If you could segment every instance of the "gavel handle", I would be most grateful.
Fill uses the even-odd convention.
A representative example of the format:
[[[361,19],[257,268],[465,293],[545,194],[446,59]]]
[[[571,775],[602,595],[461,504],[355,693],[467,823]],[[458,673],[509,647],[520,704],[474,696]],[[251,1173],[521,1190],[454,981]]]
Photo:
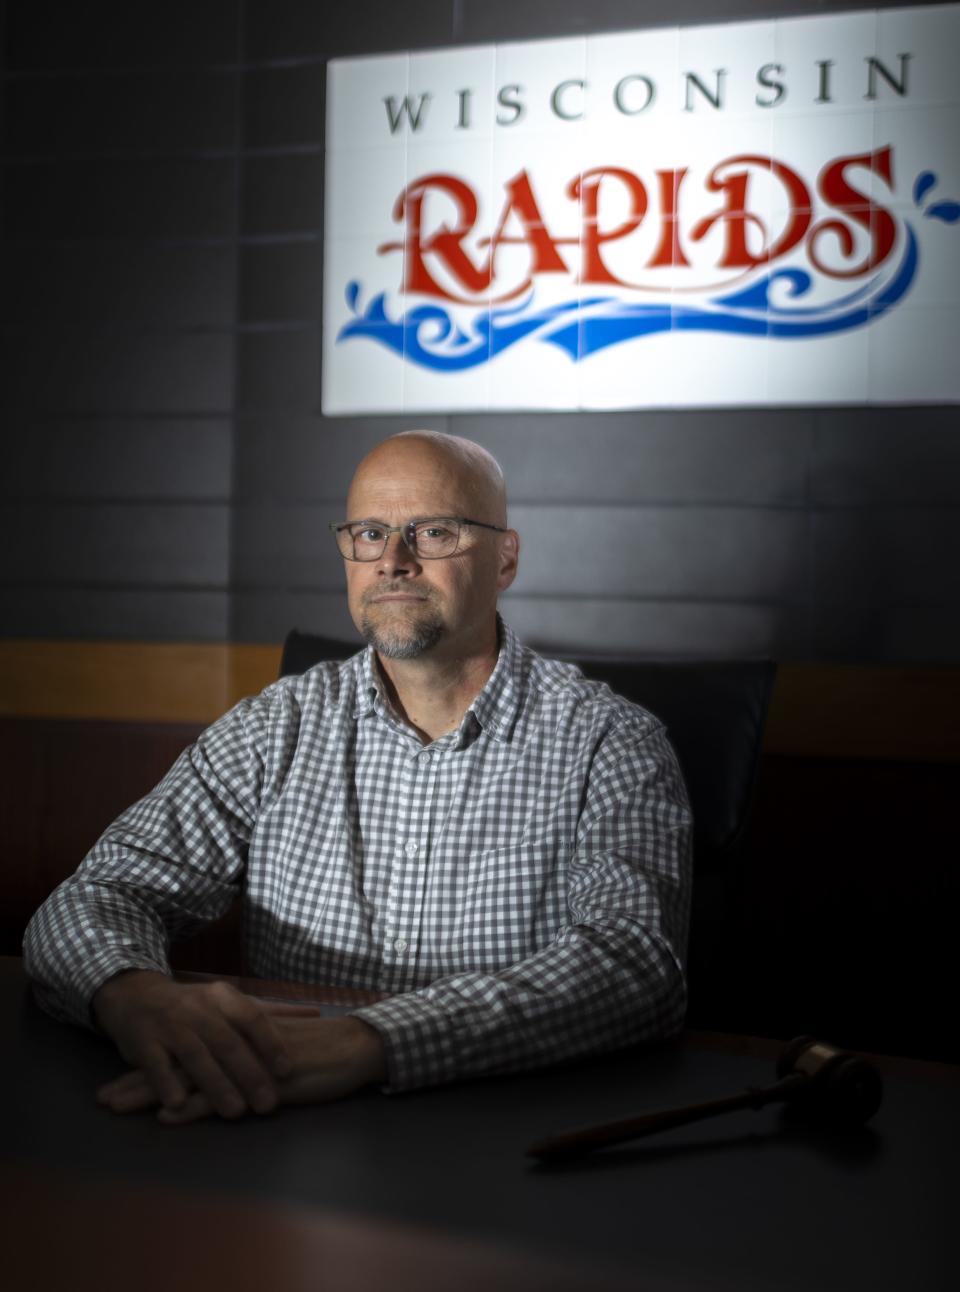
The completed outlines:
[[[740,1094],[608,1123],[578,1128],[533,1143],[526,1149],[527,1155],[543,1161],[555,1161],[571,1159],[598,1149],[714,1116],[747,1108],[757,1110],[770,1103],[786,1100],[798,1089],[808,1084],[809,1077],[793,1073],[771,1087],[750,1089]]]

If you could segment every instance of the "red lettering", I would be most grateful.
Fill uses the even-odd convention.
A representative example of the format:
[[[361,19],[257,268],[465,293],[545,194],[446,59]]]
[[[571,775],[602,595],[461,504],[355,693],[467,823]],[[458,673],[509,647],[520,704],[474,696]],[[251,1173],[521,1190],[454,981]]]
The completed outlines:
[[[611,273],[603,261],[600,248],[604,244],[626,236],[638,227],[647,212],[647,191],[639,177],[629,171],[616,167],[598,167],[585,171],[569,184],[566,191],[568,197],[579,201],[581,210],[581,268],[579,282],[627,285]],[[617,228],[602,231],[599,222],[599,194],[601,185],[607,177],[618,180],[626,188],[630,203],[630,214]]]
[[[576,240],[570,239],[554,239],[550,236],[535,198],[527,171],[522,170],[505,185],[507,197],[492,238],[480,240],[479,246],[490,245],[488,268],[492,280],[497,249],[501,245],[525,245],[529,247],[531,255],[527,278],[520,286],[498,300],[510,299],[528,288],[535,274],[555,272],[569,273],[568,267],[561,257],[557,248],[559,243]],[[509,236],[505,231],[509,220],[515,213],[523,228],[522,236]]]
[[[811,219],[811,199],[806,184],[792,169],[772,158],[756,155],[740,155],[719,162],[708,177],[707,186],[712,192],[723,192],[725,199],[724,206],[716,213],[700,221],[691,232],[691,238],[696,241],[702,239],[717,221],[723,221],[726,236],[724,252],[718,263],[719,268],[750,268],[776,259],[800,243],[807,232]],[[750,174],[748,170],[736,171],[724,179],[720,172],[731,166],[754,166],[769,170],[785,187],[790,205],[790,215],[783,233],[774,243],[767,245],[768,230],[761,218],[748,210],[747,202]],[[763,249],[756,255],[747,248],[746,231],[749,224],[761,230]]]
[[[895,241],[896,229],[894,220],[888,211],[851,186],[846,180],[845,171],[850,166],[863,166],[880,176],[892,189],[892,150],[887,146],[879,151],[836,159],[822,169],[818,178],[818,189],[827,203],[867,230],[871,240],[870,254],[860,264],[845,270],[831,269],[818,257],[817,246],[824,234],[833,233],[838,237],[842,256],[847,259],[854,254],[854,239],[849,225],[837,219],[824,219],[810,231],[807,249],[811,263],[822,273],[834,278],[845,279],[860,276],[872,270],[889,255]]]
[[[398,250],[404,251],[404,262],[402,290],[440,297],[450,300],[458,299],[435,280],[426,263],[425,256],[435,255],[470,292],[481,293],[489,287],[491,280],[491,265],[476,267],[462,246],[463,240],[475,225],[478,212],[476,196],[470,186],[452,175],[430,174],[416,180],[400,193],[391,215],[396,222],[406,219],[405,241],[381,244],[377,254]],[[422,229],[424,199],[431,188],[446,193],[455,203],[458,218],[453,228],[444,223],[433,233],[425,238]]]
[[[406,220],[405,241],[380,244],[378,254],[400,250],[405,254],[401,291],[418,293],[473,305],[476,301],[456,295],[439,281],[426,262],[429,256],[473,296],[487,292],[494,280],[496,252],[500,244],[526,244],[532,253],[526,279],[511,290],[491,300],[491,304],[511,299],[528,289],[535,274],[550,272],[570,272],[557,251],[558,240],[552,240],[537,205],[527,172],[522,171],[506,184],[507,199],[492,237],[478,240],[478,245],[491,247],[485,263],[476,264],[462,244],[476,224],[478,209],[477,197],[469,185],[453,175],[435,173],[419,178],[404,189],[393,206],[393,220]],[[423,233],[423,210],[426,194],[432,190],[447,194],[456,207],[455,224],[443,223],[433,233]],[[508,236],[505,231],[509,219],[515,212],[523,228],[522,236]]]
[[[651,268],[664,267],[689,267],[689,262],[680,244],[679,237],[679,222],[677,210],[680,186],[687,173],[687,167],[676,170],[660,170],[656,172],[658,182],[662,220],[660,241],[647,267]]]
[[[403,240],[381,244],[377,252],[403,251],[402,291],[476,306],[480,297],[492,304],[510,300],[529,290],[538,274],[570,273],[560,248],[572,244],[580,247],[579,283],[642,289],[618,277],[604,260],[606,246],[629,237],[648,215],[648,191],[640,176],[616,165],[585,169],[566,185],[565,196],[580,203],[579,235],[554,237],[544,220],[528,171],[522,169],[506,183],[504,202],[491,236],[468,242],[475,234],[480,204],[471,185],[454,175],[434,172],[412,181],[398,196],[391,215],[405,226]],[[805,242],[811,264],[821,273],[840,280],[867,274],[889,256],[896,240],[896,223],[890,212],[853,186],[846,174],[853,167],[865,167],[892,188],[892,149],[888,146],[873,152],[838,158],[823,167],[816,182],[819,194],[835,213],[813,225],[813,203],[806,182],[787,165],[769,156],[742,154],[722,160],[708,174],[706,189],[723,197],[720,208],[696,222],[688,237],[698,243],[719,224],[723,238],[718,270],[749,270],[777,259]],[[688,168],[655,170],[661,223],[648,268],[692,268],[680,238],[680,193]],[[758,171],[767,172],[781,188],[788,215],[776,237],[749,202]],[[839,269],[827,267],[822,258],[823,238],[836,237],[842,259],[854,259],[858,225],[870,235],[869,252],[854,266]],[[490,296],[497,277],[497,252],[508,245],[527,250],[516,271],[509,269],[511,284],[498,283],[499,295]],[[601,221],[601,193],[625,199],[625,216],[607,228]]]

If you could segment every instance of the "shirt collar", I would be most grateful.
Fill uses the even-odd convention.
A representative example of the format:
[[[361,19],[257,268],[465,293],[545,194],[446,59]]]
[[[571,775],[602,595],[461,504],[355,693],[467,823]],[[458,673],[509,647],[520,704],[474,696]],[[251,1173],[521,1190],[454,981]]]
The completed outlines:
[[[467,715],[472,714],[481,728],[499,740],[508,740],[519,712],[522,696],[522,650],[517,637],[498,615],[498,629],[500,640],[500,650],[498,660],[494,670],[484,687],[468,709]]]
[[[497,664],[485,685],[466,712],[460,728],[461,735],[467,732],[473,721],[495,738],[505,741],[509,738],[519,712],[522,696],[522,649],[516,636],[498,615],[497,619],[500,648]],[[364,716],[377,708],[383,715],[392,713],[379,673],[373,648],[369,645],[360,657],[360,683],[357,690],[355,717]]]
[[[365,716],[375,708],[377,699],[381,696],[381,686],[373,648],[368,645],[359,657],[360,676],[356,694],[355,717]]]

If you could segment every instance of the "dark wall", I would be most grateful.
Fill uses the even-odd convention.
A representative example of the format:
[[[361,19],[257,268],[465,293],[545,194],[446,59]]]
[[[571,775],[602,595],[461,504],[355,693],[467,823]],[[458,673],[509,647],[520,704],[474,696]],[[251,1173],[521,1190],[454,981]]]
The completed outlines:
[[[290,0],[7,0],[3,12],[2,416],[5,467],[0,477],[0,636],[278,641],[290,625],[347,633],[339,567],[324,524],[339,517],[348,476],[363,450],[409,422],[401,418],[324,419],[319,413],[325,60],[339,54],[875,6],[854,3],[680,0],[666,7],[641,0],[351,0],[351,4]],[[525,548],[524,569],[504,611],[528,639],[561,645],[630,646],[655,653],[772,654],[784,659],[925,663],[960,660],[960,617],[953,554],[960,549],[960,444],[955,407],[456,416],[416,421],[470,436],[490,447],[504,463]]]

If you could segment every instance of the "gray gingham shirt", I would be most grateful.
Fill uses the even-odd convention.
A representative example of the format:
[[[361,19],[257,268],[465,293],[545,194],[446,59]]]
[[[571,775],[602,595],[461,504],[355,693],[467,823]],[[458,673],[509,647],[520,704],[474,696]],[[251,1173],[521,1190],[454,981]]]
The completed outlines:
[[[101,984],[125,967],[167,970],[167,939],[222,915],[241,890],[248,971],[259,977],[365,988],[391,993],[390,999],[352,1011],[378,1030],[386,1046],[389,1089],[401,1090],[475,1074],[523,1068],[672,1033],[681,1026],[685,1005],[683,965],[689,905],[691,821],[681,774],[660,722],[568,664],[537,657],[504,624],[498,665],[456,730],[426,746],[390,709],[370,649],[343,663],[322,663],[238,704],[183,753],[157,789],[122,814],[32,920],[25,942],[27,968],[46,1007],[63,1018],[89,1023],[89,1001]]]

